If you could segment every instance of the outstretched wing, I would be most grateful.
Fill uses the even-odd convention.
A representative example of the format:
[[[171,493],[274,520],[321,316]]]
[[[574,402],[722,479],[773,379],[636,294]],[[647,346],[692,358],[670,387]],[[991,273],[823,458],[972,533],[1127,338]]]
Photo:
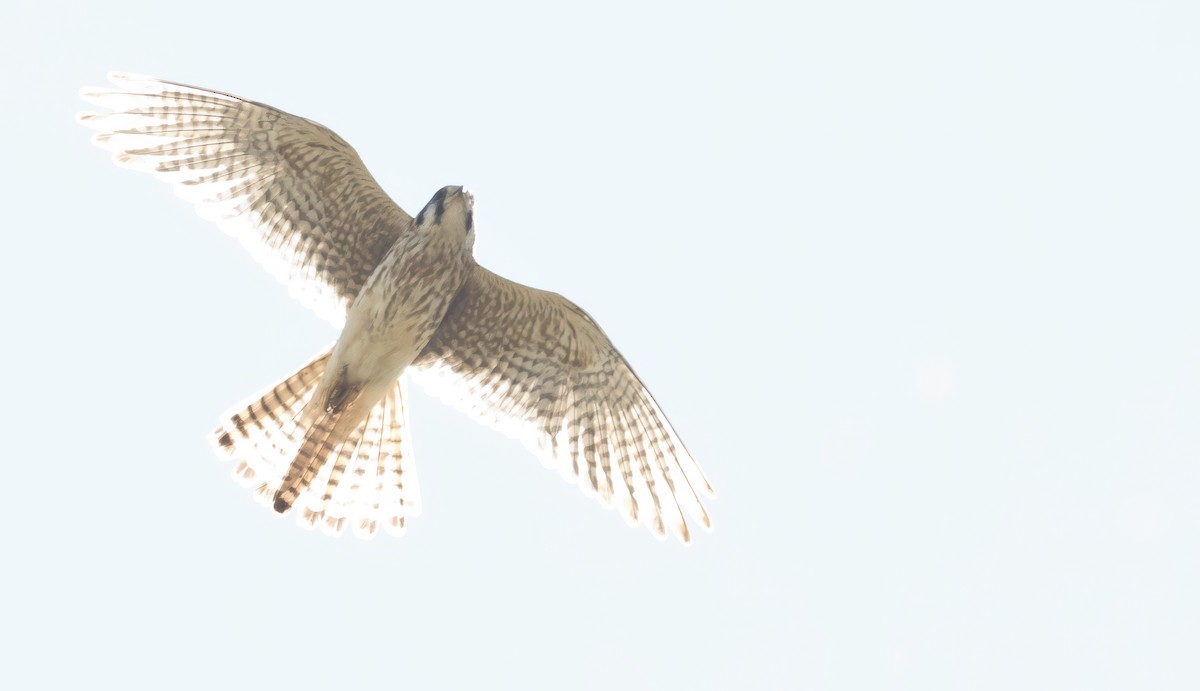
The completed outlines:
[[[713,495],[711,486],[644,385],[594,321],[585,312],[561,296],[511,282],[483,268],[475,267],[428,345],[414,364],[416,381],[443,400],[522,441],[550,467],[557,466],[567,480],[578,483],[586,494],[595,494],[604,507],[618,506],[631,526],[643,522],[660,537],[665,537],[668,526],[685,542],[691,540],[683,510],[711,530],[711,523],[697,492]]]
[[[117,89],[84,88],[82,99],[113,112],[79,114],[79,122],[99,131],[92,139],[98,146],[113,151],[116,164],[150,173],[172,185],[179,196],[193,203],[198,213],[241,241],[260,263],[288,287],[293,296],[339,327],[351,302],[392,243],[412,219],[383,192],[355,152],[343,139],[317,123],[232,95],[135,75],[109,74]]]

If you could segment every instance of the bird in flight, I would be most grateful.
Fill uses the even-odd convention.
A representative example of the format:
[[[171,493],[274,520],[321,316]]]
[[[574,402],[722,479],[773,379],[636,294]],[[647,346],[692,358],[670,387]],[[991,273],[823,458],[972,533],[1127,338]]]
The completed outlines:
[[[78,122],[97,131],[92,142],[113,152],[116,164],[146,172],[168,183],[203,216],[240,241],[296,298],[342,330],[336,342],[289,376],[227,413],[211,436],[216,452],[234,462],[234,477],[277,513],[295,513],[300,523],[338,536],[348,525],[357,536],[371,538],[380,530],[401,535],[420,507],[406,408],[406,378],[410,376],[434,395],[515,438],[605,507],[616,508],[630,525],[644,524],[661,539],[670,531],[687,543],[691,539],[685,513],[706,529],[713,527],[700,496],[713,497],[712,487],[643,383],[595,322],[584,311],[562,296],[512,282],[475,263],[473,196],[461,186],[443,187],[414,218],[394,203],[378,185],[352,147],[332,131],[312,121],[229,94],[137,75],[109,74],[115,88],[83,88],[82,99],[109,112],[79,114]]]

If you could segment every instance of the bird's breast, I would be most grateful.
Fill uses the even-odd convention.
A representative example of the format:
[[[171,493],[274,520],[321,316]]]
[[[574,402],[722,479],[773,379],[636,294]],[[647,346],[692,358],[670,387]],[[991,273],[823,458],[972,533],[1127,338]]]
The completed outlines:
[[[465,257],[416,248],[407,252],[390,252],[366,284],[349,311],[346,324],[334,352],[335,364],[346,364],[362,378],[395,378],[412,362],[432,337],[466,276],[468,269]]]

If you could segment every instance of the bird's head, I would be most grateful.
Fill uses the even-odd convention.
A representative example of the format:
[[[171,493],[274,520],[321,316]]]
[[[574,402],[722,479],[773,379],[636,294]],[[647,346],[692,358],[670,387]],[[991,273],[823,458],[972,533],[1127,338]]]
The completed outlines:
[[[473,195],[464,186],[446,186],[437,192],[417,215],[414,222],[418,229],[448,231],[463,239],[469,248],[473,243],[474,235]]]

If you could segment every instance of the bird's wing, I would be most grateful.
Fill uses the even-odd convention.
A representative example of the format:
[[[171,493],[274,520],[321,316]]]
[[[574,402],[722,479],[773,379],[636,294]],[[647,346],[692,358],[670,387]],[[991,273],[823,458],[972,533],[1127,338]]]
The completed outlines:
[[[687,543],[690,537],[683,509],[707,529],[712,526],[697,492],[712,496],[712,487],[649,392],[603,332],[585,312],[561,296],[514,283],[476,266],[453,301],[440,327],[413,366],[415,380],[433,394],[523,442],[549,466],[557,466],[567,480],[578,484],[586,494],[595,494],[605,507],[618,506],[631,526],[643,522],[661,538],[669,528]]]
[[[92,139],[98,146],[113,151],[116,164],[147,172],[171,184],[178,195],[194,204],[197,212],[240,240],[271,273],[289,286],[292,295],[338,327],[343,323],[349,305],[392,243],[412,219],[383,192],[352,148],[335,133],[316,123],[237,96],[135,75],[110,74],[117,89],[85,88],[81,92],[82,99],[112,112],[79,114],[79,122],[98,131]]]

